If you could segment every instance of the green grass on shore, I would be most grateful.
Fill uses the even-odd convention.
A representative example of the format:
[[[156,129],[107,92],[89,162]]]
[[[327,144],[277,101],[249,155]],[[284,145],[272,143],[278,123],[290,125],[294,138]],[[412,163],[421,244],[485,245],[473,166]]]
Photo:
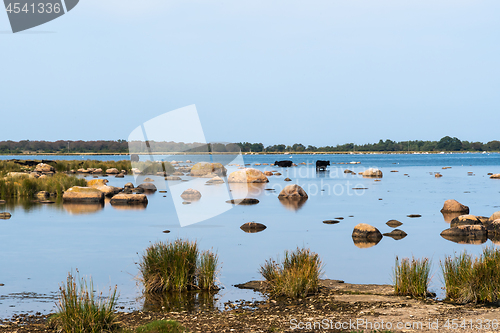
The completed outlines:
[[[431,264],[429,258],[418,259],[412,258],[411,260],[408,258],[403,258],[400,262],[397,256],[394,271],[394,293],[397,295],[406,295],[416,297],[426,297],[428,292],[428,286],[431,278],[429,277]]]
[[[319,280],[322,273],[322,263],[318,255],[309,249],[302,249],[298,248],[294,251],[285,251],[283,260],[277,262],[271,258],[265,264],[261,266],[260,271],[261,274],[269,284],[269,291],[271,295],[278,296],[284,296],[297,298],[307,296],[308,294],[317,292],[319,288]]]
[[[42,178],[17,177],[8,177],[0,178],[0,198],[3,199],[21,197],[29,198],[34,197],[35,194],[40,191],[46,191],[50,193],[55,193],[59,196],[61,196],[62,192],[73,186],[86,186],[86,180],[75,176],[70,176],[58,173],[50,177]]]
[[[119,327],[114,309],[117,299],[117,288],[111,289],[108,298],[103,298],[102,292],[98,295],[95,294],[93,283],[91,277],[88,282],[83,278],[78,280],[70,273],[67,278],[66,284],[60,287],[60,299],[58,305],[58,312],[49,318],[50,325],[65,333],[96,333],[116,331]]]

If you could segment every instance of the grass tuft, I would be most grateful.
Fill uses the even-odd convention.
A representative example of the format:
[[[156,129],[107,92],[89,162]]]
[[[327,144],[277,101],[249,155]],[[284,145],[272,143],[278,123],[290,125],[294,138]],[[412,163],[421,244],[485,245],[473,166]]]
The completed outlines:
[[[485,247],[482,254],[478,257],[474,258],[465,251],[457,256],[451,257],[447,257],[441,264],[446,290],[446,298],[461,303],[491,303],[500,301],[500,249],[493,247]]]
[[[50,323],[62,332],[71,333],[94,333],[106,331],[109,332],[118,329],[118,323],[115,314],[113,310],[116,304],[117,298],[117,288],[110,289],[110,294],[105,300],[101,294],[95,295],[92,279],[90,278],[88,283],[84,278],[77,280],[70,272],[65,285],[60,287],[60,299],[57,305],[59,311],[50,318]]]
[[[319,279],[322,274],[322,263],[318,255],[309,249],[303,249],[297,248],[294,252],[285,251],[284,259],[279,263],[272,259],[267,260],[265,264],[261,266],[260,273],[265,279],[269,285],[268,291],[273,295],[278,296],[285,296],[298,298],[306,296],[311,293],[317,292],[319,288]]]
[[[191,242],[178,239],[172,242],[164,243],[160,241],[148,247],[142,256],[142,260],[139,264],[141,279],[144,285],[146,293],[155,293],[171,291],[175,291],[179,292],[183,291],[196,289],[207,290],[217,290],[216,279],[218,272],[218,256],[208,251],[200,253],[196,242]]]
[[[428,292],[428,287],[430,280],[430,272],[431,262],[427,257],[420,260],[412,257],[411,262],[409,258],[403,258],[400,262],[397,256],[394,271],[394,291],[396,295],[406,295],[414,297],[426,297]]]
[[[30,178],[26,177],[20,178],[16,178],[10,177],[0,178],[0,198],[4,199],[8,198],[25,197],[30,198],[40,191],[46,191],[50,193],[56,193],[58,197],[61,196],[62,192],[73,186],[86,186],[87,183],[85,179],[74,176],[70,176],[58,173],[50,177],[42,178]]]

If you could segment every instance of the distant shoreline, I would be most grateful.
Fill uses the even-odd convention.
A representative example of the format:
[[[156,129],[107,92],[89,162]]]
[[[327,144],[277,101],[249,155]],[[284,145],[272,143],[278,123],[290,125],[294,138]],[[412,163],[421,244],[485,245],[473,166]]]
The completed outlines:
[[[314,153],[308,152],[242,152],[241,155],[404,155],[447,154],[481,154],[500,153],[497,151],[478,152],[460,151],[424,151],[426,152],[418,151],[395,151],[387,152],[375,151],[349,152],[315,152]],[[131,155],[128,153],[32,153],[10,154],[1,153],[0,156],[83,156],[124,156]],[[233,155],[238,154],[233,152],[219,152],[215,153],[203,152],[153,152],[152,155]],[[149,155],[149,153],[133,153],[139,155]]]

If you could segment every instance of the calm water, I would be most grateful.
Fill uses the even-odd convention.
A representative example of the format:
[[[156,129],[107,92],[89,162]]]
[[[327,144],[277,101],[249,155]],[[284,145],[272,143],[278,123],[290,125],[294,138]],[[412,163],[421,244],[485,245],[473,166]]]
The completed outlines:
[[[441,285],[439,260],[463,249],[478,254],[483,246],[458,244],[443,239],[439,233],[450,226],[439,212],[445,200],[453,198],[470,207],[471,214],[489,216],[500,209],[500,180],[489,179],[488,172],[500,173],[500,154],[435,154],[430,155],[342,155],[244,156],[244,163],[273,163],[277,160],[289,159],[296,163],[311,163],[318,159],[339,163],[357,161],[362,163],[353,165],[331,164],[328,172],[317,174],[313,165],[301,165],[290,169],[265,166],[254,166],[261,170],[278,170],[283,176],[269,177],[270,183],[251,187],[249,196],[260,199],[260,204],[249,206],[236,206],[220,215],[186,227],[180,226],[170,192],[150,194],[148,207],[143,210],[117,209],[106,203],[104,208],[84,206],[19,204],[9,203],[0,209],[12,213],[11,220],[0,220],[0,283],[6,284],[0,287],[0,317],[8,317],[17,312],[36,311],[47,312],[54,309],[54,296],[70,270],[78,269],[82,276],[91,275],[99,290],[106,290],[111,285],[117,284],[122,304],[128,310],[142,307],[141,290],[135,280],[139,256],[151,242],[181,238],[198,241],[202,249],[213,249],[218,252],[222,266],[220,281],[224,288],[218,295],[219,302],[230,300],[260,298],[260,294],[236,289],[232,285],[259,278],[258,268],[266,259],[282,254],[284,250],[305,246],[320,254],[325,266],[325,277],[353,283],[391,283],[395,256],[430,257],[433,261],[433,290],[439,293]],[[351,237],[353,227],[359,223],[369,223],[384,233],[393,230],[384,223],[391,219],[398,219],[408,236],[398,242],[386,236],[375,247],[357,248]],[[283,205],[276,197],[283,186],[294,183],[301,185],[310,196],[301,207]],[[342,173],[345,167],[357,172],[370,167],[379,167],[385,174],[380,182]],[[246,234],[238,227],[251,220],[267,225],[265,232]],[[206,158],[201,156],[172,156],[164,159],[198,162]],[[131,175],[123,179],[107,178],[112,186],[122,186],[128,182],[136,182]],[[37,156],[36,159],[83,159],[75,156]],[[121,160],[125,156],[94,156],[90,159]],[[199,201],[185,207],[194,210],[210,197],[206,195]],[[322,220],[344,217],[339,224],[327,225]],[[215,186],[199,187],[202,193],[210,193]],[[422,214],[421,218],[408,218],[407,214]],[[442,172],[443,178],[435,178],[432,172]],[[0,156],[0,159],[23,158],[28,157]],[[292,178],[292,183],[283,182],[284,177]],[[192,187],[193,182],[186,182],[186,187]],[[157,185],[164,180],[155,178]],[[444,165],[452,169],[441,170]],[[265,188],[277,188],[266,192]]]

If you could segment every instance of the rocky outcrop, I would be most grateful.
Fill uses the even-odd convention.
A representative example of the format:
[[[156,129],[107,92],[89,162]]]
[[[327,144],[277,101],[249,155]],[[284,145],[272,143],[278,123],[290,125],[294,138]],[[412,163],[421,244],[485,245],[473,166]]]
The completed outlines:
[[[490,222],[491,221],[493,221],[497,219],[500,219],[500,211],[498,211],[494,213],[489,217]]]
[[[500,173],[496,174],[494,174],[489,177],[492,179],[500,179]]]
[[[296,184],[292,184],[294,185],[289,185],[284,188],[283,189],[279,194],[278,197],[281,198],[308,198],[308,197],[307,193],[303,190],[303,188]]]
[[[374,168],[370,168],[368,169],[362,173],[363,177],[369,177],[378,178],[382,178],[383,176],[383,174],[381,170]]]
[[[63,202],[91,203],[104,203],[104,193],[94,188],[88,187],[84,187],[74,186],[65,191],[63,195]]]
[[[228,177],[228,183],[264,183],[269,182],[268,178],[260,171],[256,169],[252,168],[244,168],[231,173]]]
[[[455,200],[451,199],[450,200],[446,200],[440,213],[462,212],[460,213],[468,214],[469,212],[469,207],[462,204]]]
[[[181,198],[182,198],[185,200],[199,200],[201,197],[202,196],[200,192],[197,190],[190,188],[186,190],[181,194]]]
[[[194,165],[190,170],[190,175],[196,177],[200,177],[208,174],[213,173],[219,176],[225,176],[227,171],[225,167],[220,163],[199,162]]]
[[[111,205],[142,205],[144,206],[148,204],[148,200],[146,195],[142,194],[118,194],[114,196],[113,196],[110,201]]]

